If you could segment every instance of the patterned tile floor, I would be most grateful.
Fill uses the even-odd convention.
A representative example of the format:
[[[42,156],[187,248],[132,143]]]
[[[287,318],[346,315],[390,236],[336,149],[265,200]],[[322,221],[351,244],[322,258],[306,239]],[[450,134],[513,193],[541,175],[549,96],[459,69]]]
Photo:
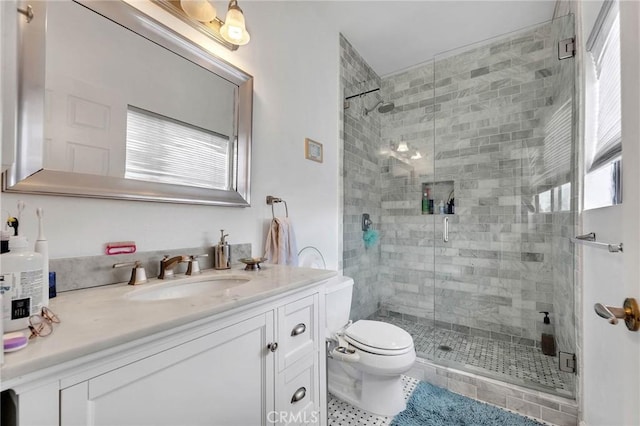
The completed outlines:
[[[386,426],[390,424],[394,417],[379,416],[359,409],[346,402],[340,400],[329,393],[328,412],[328,426]],[[408,400],[411,394],[420,381],[407,376],[402,376],[404,399]]]
[[[557,357],[546,356],[538,349],[527,346],[475,336],[426,325],[419,324],[398,318],[378,316],[372,319],[391,323],[404,329],[412,335],[418,356],[444,363],[449,366],[498,379],[510,383],[565,396],[572,395],[572,374],[559,371]],[[444,345],[451,350],[437,349]]]

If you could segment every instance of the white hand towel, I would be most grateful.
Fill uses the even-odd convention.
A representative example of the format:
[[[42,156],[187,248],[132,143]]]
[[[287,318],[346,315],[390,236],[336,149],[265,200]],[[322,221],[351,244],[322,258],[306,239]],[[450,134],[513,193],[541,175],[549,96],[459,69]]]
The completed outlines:
[[[292,222],[289,218],[274,218],[271,223],[267,237],[265,248],[265,256],[271,263],[295,266],[298,264],[297,248]]]

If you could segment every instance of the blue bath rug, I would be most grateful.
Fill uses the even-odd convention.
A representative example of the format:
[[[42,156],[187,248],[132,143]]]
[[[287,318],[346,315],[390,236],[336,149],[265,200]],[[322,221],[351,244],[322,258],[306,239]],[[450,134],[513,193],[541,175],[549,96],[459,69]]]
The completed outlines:
[[[421,380],[407,402],[407,409],[395,416],[390,426],[452,426],[456,425],[467,426],[538,426],[543,424],[530,419],[501,409],[454,393]]]

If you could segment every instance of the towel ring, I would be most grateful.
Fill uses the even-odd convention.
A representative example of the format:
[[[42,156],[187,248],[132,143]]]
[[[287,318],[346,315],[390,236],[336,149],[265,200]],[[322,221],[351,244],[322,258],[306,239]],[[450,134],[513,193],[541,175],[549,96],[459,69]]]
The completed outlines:
[[[266,198],[266,204],[271,205],[272,211],[272,216],[275,220],[274,204],[277,203],[284,203],[286,215],[287,219],[289,216],[288,211],[288,207],[286,201],[285,201],[280,198],[268,195]]]

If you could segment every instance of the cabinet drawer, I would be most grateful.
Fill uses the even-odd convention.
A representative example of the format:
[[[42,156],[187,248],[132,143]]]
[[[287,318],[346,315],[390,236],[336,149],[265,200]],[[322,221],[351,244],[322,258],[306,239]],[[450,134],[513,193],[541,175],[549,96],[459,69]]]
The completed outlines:
[[[320,424],[318,370],[317,359],[318,355],[316,354],[299,362],[278,375],[278,381],[276,399],[276,410],[279,416],[280,422],[289,425],[311,425]]]
[[[317,351],[318,321],[318,295],[312,295],[278,308],[278,342],[280,349],[278,365],[278,370],[282,371],[292,365],[297,361]]]

